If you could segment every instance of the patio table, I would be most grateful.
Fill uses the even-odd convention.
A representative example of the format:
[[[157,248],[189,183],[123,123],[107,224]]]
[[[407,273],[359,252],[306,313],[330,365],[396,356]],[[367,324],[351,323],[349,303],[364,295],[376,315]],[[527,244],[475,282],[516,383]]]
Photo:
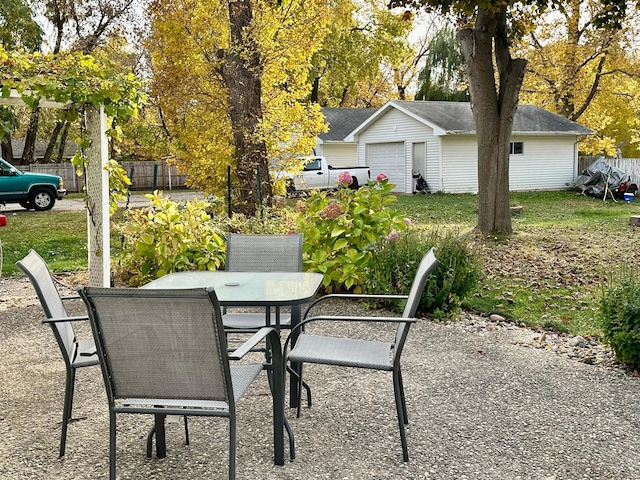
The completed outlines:
[[[291,328],[301,322],[301,305],[312,300],[318,292],[323,277],[321,273],[305,272],[245,272],[223,271],[173,272],[153,281],[140,288],[159,289],[200,288],[213,287],[221,305],[229,307],[291,307]],[[158,435],[157,429],[163,427],[165,421],[160,422],[156,418],[156,431],[157,457],[166,455],[164,448],[163,431]],[[290,375],[290,408],[297,408],[297,376]],[[275,464],[284,465],[284,445],[275,445]],[[294,370],[299,371],[299,365],[291,365]],[[291,344],[295,343],[294,337]]]

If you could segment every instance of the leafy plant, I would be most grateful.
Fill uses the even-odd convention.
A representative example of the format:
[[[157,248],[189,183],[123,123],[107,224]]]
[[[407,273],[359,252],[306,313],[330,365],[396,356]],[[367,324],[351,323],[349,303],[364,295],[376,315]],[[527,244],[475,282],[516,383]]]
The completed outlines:
[[[440,264],[428,279],[419,304],[419,311],[441,315],[459,309],[461,300],[477,288],[481,268],[479,256],[475,253],[472,243],[465,237],[459,237],[450,232],[433,230],[425,234],[414,231],[410,231],[394,240],[388,238],[381,242],[368,266],[364,285],[368,294],[408,294],[422,257],[434,246]],[[397,302],[382,302],[384,307],[400,311]]]
[[[249,216],[239,213],[234,214],[232,218],[227,221],[227,230],[232,233],[259,234],[278,234],[287,233],[295,230],[296,226],[297,214],[290,209],[286,208],[270,207],[262,207],[256,216]]]
[[[182,204],[162,197],[161,193],[146,195],[150,200],[150,207],[130,210],[128,216],[118,228],[123,237],[123,249],[118,258],[118,274],[132,286],[138,286],[171,272],[197,270],[214,270],[223,265],[225,257],[225,241],[207,211],[209,203],[195,199]]]
[[[601,300],[600,317],[603,334],[606,341],[611,345],[616,357],[620,362],[636,368],[640,366],[640,282],[632,271],[624,269],[621,278],[617,282],[613,282],[604,288]]]
[[[397,199],[391,192],[393,188],[386,177],[382,177],[357,190],[351,190],[346,182],[342,183],[332,197],[325,192],[313,192],[306,202],[306,206],[299,204],[299,208],[303,209],[298,222],[298,231],[304,234],[303,263],[305,270],[319,272],[324,275],[323,284],[327,291],[352,290],[356,293],[362,292],[362,285],[366,278],[367,267],[373,256],[373,248],[384,238],[406,229],[405,220],[398,211],[389,206]]]

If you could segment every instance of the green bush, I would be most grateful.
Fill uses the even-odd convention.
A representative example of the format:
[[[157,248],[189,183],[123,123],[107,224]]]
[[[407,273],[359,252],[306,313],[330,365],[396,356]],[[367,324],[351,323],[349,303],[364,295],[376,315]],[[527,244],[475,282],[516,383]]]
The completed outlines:
[[[433,247],[440,264],[428,279],[417,310],[441,316],[460,308],[460,302],[477,288],[481,270],[481,262],[468,239],[451,234],[434,231],[424,233],[409,231],[394,241],[387,239],[379,245],[368,267],[364,285],[368,294],[408,294],[420,262],[424,255]],[[399,311],[404,307],[396,302],[382,302],[379,306]]]
[[[640,367],[640,283],[632,272],[625,272],[618,281],[613,282],[603,289],[600,312],[600,318],[604,339],[610,344],[617,359],[622,363],[635,368]]]
[[[223,220],[226,227],[220,226],[230,233],[257,234],[281,234],[295,231],[296,227],[297,213],[293,212],[290,208],[268,207],[263,207],[255,216],[249,217],[243,214],[233,214],[232,218]]]
[[[223,236],[207,211],[211,206],[208,202],[195,199],[182,204],[163,197],[161,194],[147,195],[150,200],[150,207],[130,210],[118,227],[123,239],[122,252],[117,257],[117,275],[132,286],[138,286],[171,272],[197,270],[215,270],[225,263],[225,244]]]
[[[298,208],[303,211],[299,218],[297,231],[304,234],[303,257],[304,270],[319,272],[324,275],[323,286],[327,292],[345,291],[362,292],[362,285],[366,278],[367,267],[373,256],[372,248],[388,235],[395,235],[406,228],[405,219],[395,210],[389,206],[397,199],[391,192],[393,187],[385,176],[356,190],[350,189],[346,183],[342,184],[334,195],[316,191],[309,196],[305,204],[299,202]]]

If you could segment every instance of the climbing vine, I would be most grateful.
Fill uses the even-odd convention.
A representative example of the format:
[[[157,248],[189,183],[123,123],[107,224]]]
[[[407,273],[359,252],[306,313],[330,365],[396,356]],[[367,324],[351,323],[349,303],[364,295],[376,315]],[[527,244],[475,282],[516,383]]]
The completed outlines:
[[[117,139],[121,136],[121,126],[138,113],[138,108],[145,100],[141,81],[132,73],[112,64],[101,62],[90,56],[75,52],[60,53],[55,55],[17,50],[7,51],[0,44],[0,98],[10,98],[13,92],[17,92],[23,102],[32,109],[38,108],[43,99],[56,102],[65,105],[64,115],[68,121],[76,121],[82,117],[84,108],[89,105],[98,108],[103,107],[108,119],[107,136]],[[128,181],[126,174],[116,162],[112,161],[107,167],[110,174],[110,190],[118,196],[125,194]],[[81,129],[82,135],[75,141],[80,148],[71,160],[81,174],[86,163],[83,151],[91,145],[85,129]],[[116,200],[112,197],[112,208]]]
[[[12,90],[16,91],[27,106],[33,109],[38,108],[41,98],[68,105],[66,112],[67,120],[76,120],[83,106],[89,104],[95,107],[103,106],[108,117],[112,119],[108,135],[116,138],[119,133],[119,126],[136,114],[144,99],[141,82],[130,72],[123,72],[121,67],[98,61],[91,56],[74,52],[54,54],[42,54],[38,52],[6,51],[0,45],[0,91],[2,98],[9,98]]]

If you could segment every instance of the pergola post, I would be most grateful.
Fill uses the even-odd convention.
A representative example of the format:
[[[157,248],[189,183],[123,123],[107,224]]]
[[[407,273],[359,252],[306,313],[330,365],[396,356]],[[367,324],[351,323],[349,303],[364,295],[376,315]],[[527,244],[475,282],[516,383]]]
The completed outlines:
[[[86,120],[87,132],[91,141],[91,145],[86,152],[87,159],[86,174],[88,250],[89,285],[93,286],[110,287],[110,230],[109,207],[109,182],[108,173],[104,168],[108,161],[108,144],[105,133],[107,128],[107,118],[102,106],[99,110],[95,107],[86,106]]]

